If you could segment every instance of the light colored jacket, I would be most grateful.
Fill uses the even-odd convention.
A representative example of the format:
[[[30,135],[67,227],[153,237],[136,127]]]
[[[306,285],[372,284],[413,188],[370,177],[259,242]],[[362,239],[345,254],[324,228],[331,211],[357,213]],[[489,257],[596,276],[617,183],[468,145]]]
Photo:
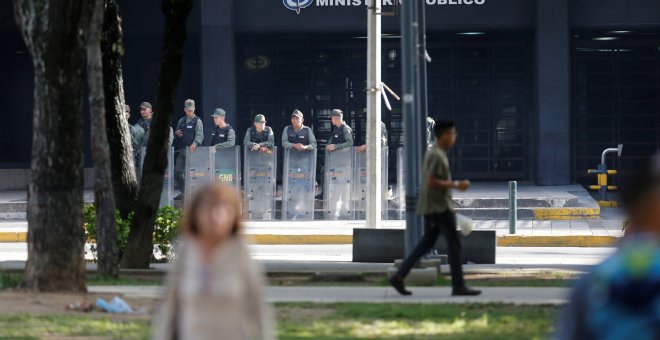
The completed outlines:
[[[226,339],[230,340],[253,339],[274,339],[272,311],[264,296],[263,273],[253,260],[241,236],[229,238],[214,251],[212,260],[208,265],[204,264],[201,250],[195,241],[187,239],[183,241],[173,268],[168,275],[166,294],[154,322],[153,339]]]

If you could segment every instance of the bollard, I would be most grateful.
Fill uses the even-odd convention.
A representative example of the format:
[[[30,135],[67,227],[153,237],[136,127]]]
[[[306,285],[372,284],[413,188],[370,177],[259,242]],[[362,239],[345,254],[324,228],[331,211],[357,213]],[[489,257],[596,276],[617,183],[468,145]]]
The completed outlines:
[[[517,181],[510,181],[509,184],[509,234],[516,234],[517,216]]]

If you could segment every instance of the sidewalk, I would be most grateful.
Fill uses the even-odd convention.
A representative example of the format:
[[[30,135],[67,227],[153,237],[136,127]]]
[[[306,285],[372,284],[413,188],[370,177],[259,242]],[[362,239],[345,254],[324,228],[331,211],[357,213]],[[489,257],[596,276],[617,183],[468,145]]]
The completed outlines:
[[[409,287],[413,292],[412,296],[403,297],[398,294],[390,287],[270,287],[266,290],[270,303],[295,302],[328,303],[400,303],[433,304],[492,303],[501,303],[523,305],[533,305],[548,304],[557,305],[566,303],[569,289],[565,288],[500,287],[490,287],[482,288],[482,295],[474,297],[451,297],[451,288],[445,287]],[[103,294],[120,294],[127,297],[158,299],[162,297],[164,287],[156,286],[90,286],[88,289],[90,293]]]
[[[544,246],[567,247],[601,247],[613,245],[623,234],[622,228],[624,220],[617,212],[605,219],[574,221],[540,220],[525,220],[517,222],[517,234],[509,235],[508,221],[474,221],[473,230],[495,230],[498,236],[498,246]],[[245,222],[245,232],[252,240],[254,244],[264,245],[287,244],[352,244],[353,229],[366,227],[365,221],[287,221]],[[0,242],[26,242],[27,236],[27,221],[0,221]],[[405,221],[383,221],[383,229],[405,229]]]

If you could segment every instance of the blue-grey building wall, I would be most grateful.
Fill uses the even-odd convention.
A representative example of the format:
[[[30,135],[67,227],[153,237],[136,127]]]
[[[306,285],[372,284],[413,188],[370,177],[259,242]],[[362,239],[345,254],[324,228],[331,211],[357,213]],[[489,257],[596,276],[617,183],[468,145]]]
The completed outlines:
[[[564,184],[571,181],[570,99],[571,31],[588,29],[660,31],[660,2],[653,0],[535,0],[486,0],[484,5],[438,5],[439,0],[428,0],[427,18],[429,35],[434,33],[468,31],[536,31],[534,75],[535,92],[530,135],[537,136],[532,146],[532,170],[527,179],[549,185]],[[198,100],[198,112],[207,125],[211,124],[210,113],[217,106],[227,109],[230,122],[239,119],[237,100],[241,94],[237,86],[237,50],[236,37],[243,34],[260,35],[275,34],[284,39],[296,39],[292,33],[366,34],[366,11],[364,6],[316,6],[316,2],[298,14],[284,7],[281,1],[197,0],[188,24],[189,36],[184,57],[183,73],[177,96],[178,103],[189,97]],[[0,135],[0,168],[29,168],[31,143],[32,75],[30,60],[15,24],[10,1],[0,1],[0,73],[4,78],[0,85],[1,119],[5,128]],[[140,101],[155,101],[164,25],[159,0],[133,1],[119,0],[123,12],[126,54],[124,58],[124,76],[127,102],[133,107],[133,119],[137,119],[137,106]],[[383,18],[384,33],[398,34],[398,17],[387,17]],[[385,6],[387,12],[393,6]]]

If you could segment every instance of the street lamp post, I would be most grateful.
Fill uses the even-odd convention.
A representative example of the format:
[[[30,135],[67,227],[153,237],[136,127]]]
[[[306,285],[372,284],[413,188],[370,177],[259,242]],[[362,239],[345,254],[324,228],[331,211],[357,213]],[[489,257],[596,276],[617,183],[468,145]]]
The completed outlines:
[[[383,194],[381,184],[382,173],[381,130],[381,93],[383,89],[381,79],[381,21],[382,7],[381,0],[371,0],[368,9],[368,24],[367,41],[368,45],[367,58],[367,130],[366,138],[367,142],[367,178],[366,223],[367,228],[381,228],[381,214],[383,207],[381,207],[381,198]]]
[[[422,38],[419,32],[424,30],[420,25],[419,17],[424,15],[424,0],[407,0],[402,3],[401,17],[402,51],[403,106],[405,146],[407,150],[405,154],[405,166],[407,170],[405,199],[406,209],[406,230],[405,234],[406,256],[410,253],[421,236],[422,226],[422,218],[415,214],[416,205],[420,182],[420,165],[422,161],[423,149],[426,143],[422,143],[423,133],[422,125],[427,121],[421,117],[426,115],[426,105],[422,103],[422,93],[426,90],[419,87],[425,86],[425,74],[421,74],[420,69],[425,70],[425,65],[420,66],[424,54],[420,54]]]

